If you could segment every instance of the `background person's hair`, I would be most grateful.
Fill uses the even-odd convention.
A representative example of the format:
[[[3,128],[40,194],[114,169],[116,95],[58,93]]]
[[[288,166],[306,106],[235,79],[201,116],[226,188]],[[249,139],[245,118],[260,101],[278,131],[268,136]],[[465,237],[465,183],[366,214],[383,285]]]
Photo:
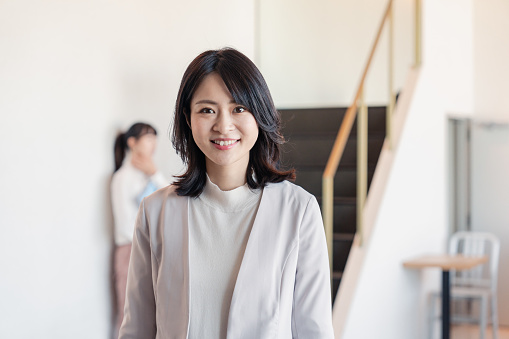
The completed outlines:
[[[139,122],[134,124],[124,133],[119,133],[116,138],[114,145],[114,152],[115,168],[114,172],[116,172],[121,166],[125,157],[128,148],[127,141],[129,137],[133,137],[137,140],[144,135],[151,133],[152,134],[157,135],[156,129],[152,126],[146,123]]]
[[[284,171],[279,169],[280,145],[284,143],[284,139],[280,131],[281,119],[275,107],[267,85],[261,73],[251,60],[237,50],[230,48],[225,48],[218,50],[210,50],[202,53],[191,62],[184,74],[177,97],[172,135],[172,143],[177,152],[187,166],[187,170],[183,175],[177,176],[174,183],[177,187],[177,195],[197,197],[201,194],[206,182],[206,175],[205,156],[194,141],[190,127],[191,101],[196,90],[206,76],[215,72],[221,77],[236,103],[243,105],[252,113],[258,125],[259,131],[258,139],[250,152],[249,162],[246,175],[247,184],[252,189],[265,187],[267,183],[295,179],[295,169]]]

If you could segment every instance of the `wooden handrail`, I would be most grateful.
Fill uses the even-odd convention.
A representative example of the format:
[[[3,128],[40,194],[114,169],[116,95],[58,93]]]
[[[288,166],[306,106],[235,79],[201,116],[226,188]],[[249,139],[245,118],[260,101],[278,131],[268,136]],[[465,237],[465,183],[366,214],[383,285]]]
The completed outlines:
[[[358,100],[360,99],[366,77],[373,58],[385,24],[386,20],[390,14],[393,0],[389,0],[389,1],[380,25],[366,65],[363,72],[357,91],[352,104],[347,110],[344,118],[339,130],[326,166],[323,176],[324,179],[328,178],[332,178],[335,174],[339,165],[339,163],[343,153],[357,113]]]

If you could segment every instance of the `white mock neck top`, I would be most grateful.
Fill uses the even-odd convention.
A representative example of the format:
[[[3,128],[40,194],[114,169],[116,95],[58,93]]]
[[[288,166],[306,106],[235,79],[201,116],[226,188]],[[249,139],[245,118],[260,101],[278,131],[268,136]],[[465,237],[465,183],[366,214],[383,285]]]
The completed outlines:
[[[262,193],[262,189],[252,190],[246,184],[229,191],[222,191],[218,186],[211,182],[207,175],[207,182],[201,195],[197,198],[191,198],[189,207],[190,281],[190,318],[189,339],[203,338],[218,339],[226,338],[229,310],[236,280],[257,210]]]

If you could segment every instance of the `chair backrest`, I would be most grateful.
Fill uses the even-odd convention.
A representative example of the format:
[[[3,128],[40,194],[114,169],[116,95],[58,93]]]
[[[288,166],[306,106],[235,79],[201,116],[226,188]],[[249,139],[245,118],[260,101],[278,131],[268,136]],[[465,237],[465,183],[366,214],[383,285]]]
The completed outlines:
[[[452,285],[457,286],[487,287],[491,288],[493,293],[496,293],[497,285],[499,256],[500,248],[500,241],[496,236],[490,233],[480,232],[466,232],[462,231],[452,235],[449,244],[449,254],[461,254],[467,257],[488,255],[488,262],[469,270],[451,271],[451,281]]]

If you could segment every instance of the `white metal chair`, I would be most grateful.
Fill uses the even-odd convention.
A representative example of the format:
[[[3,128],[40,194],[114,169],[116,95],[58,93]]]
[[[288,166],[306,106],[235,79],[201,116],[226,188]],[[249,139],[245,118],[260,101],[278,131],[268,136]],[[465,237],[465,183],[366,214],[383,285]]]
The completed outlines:
[[[452,301],[463,299],[480,301],[480,317],[479,321],[480,329],[480,338],[484,339],[486,330],[488,315],[488,303],[491,303],[491,315],[493,334],[493,339],[497,339],[498,335],[497,292],[498,264],[499,262],[500,242],[497,237],[490,233],[476,232],[458,232],[452,235],[449,244],[449,254],[455,255],[460,254],[467,256],[480,256],[487,255],[489,259],[487,263],[476,267],[470,270],[454,271],[450,271],[451,292],[450,296]],[[429,316],[429,338],[432,338],[435,320],[439,318],[435,314],[435,303],[441,297],[441,293],[436,292],[431,294],[431,302]],[[451,315],[452,322],[470,322],[474,319]]]

